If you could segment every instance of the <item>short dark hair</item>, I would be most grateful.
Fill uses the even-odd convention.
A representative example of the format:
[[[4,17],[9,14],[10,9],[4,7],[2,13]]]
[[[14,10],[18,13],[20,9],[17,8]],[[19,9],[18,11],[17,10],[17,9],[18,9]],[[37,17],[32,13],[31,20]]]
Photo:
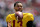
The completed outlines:
[[[14,7],[15,7],[17,3],[22,3],[18,1],[14,3]]]

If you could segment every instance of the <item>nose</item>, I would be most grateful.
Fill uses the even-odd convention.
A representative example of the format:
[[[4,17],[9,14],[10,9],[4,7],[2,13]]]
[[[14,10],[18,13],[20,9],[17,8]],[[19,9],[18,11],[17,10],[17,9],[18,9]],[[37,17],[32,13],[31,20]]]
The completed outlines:
[[[21,9],[21,7],[18,8]]]

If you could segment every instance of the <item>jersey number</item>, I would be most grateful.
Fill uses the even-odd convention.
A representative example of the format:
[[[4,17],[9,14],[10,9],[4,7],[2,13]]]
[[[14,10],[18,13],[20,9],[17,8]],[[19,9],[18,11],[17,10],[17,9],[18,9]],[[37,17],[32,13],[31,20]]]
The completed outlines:
[[[22,21],[18,21],[17,23],[21,22],[20,23],[20,27],[22,27]],[[13,20],[13,27],[15,27],[15,20]]]

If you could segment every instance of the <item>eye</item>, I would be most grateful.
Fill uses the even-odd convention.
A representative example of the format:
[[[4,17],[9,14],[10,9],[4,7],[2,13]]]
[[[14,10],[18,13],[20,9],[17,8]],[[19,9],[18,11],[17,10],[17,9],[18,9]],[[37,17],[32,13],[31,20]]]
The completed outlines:
[[[20,7],[22,7],[21,5]]]
[[[17,7],[19,7],[18,5]]]
[[[21,6],[17,5],[17,7],[23,7]]]

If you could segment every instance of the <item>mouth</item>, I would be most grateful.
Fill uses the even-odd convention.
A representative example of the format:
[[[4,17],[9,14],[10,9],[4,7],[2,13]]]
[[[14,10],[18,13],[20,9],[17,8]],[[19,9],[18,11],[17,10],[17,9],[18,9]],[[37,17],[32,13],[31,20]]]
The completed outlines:
[[[16,9],[16,11],[20,11],[22,9]]]

